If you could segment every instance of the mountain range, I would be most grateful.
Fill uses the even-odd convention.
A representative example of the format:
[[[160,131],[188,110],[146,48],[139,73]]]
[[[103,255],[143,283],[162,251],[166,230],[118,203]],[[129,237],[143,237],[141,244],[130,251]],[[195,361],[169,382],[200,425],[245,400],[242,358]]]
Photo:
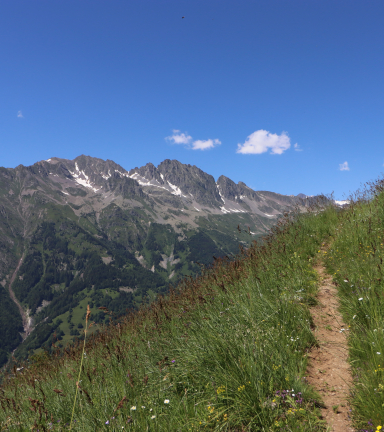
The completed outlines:
[[[6,363],[11,353],[20,358],[24,358],[44,348],[49,350],[53,342],[62,347],[80,334],[87,304],[91,306],[96,331],[100,324],[107,322],[112,316],[97,308],[105,307],[116,317],[154,299],[158,293],[167,293],[170,284],[176,285],[183,277],[196,275],[203,265],[209,265],[215,257],[237,255],[240,243],[245,247],[269,231],[283,213],[304,209],[315,199],[304,195],[288,196],[266,191],[255,191],[242,182],[236,183],[222,175],[217,180],[197,167],[180,163],[176,160],[165,160],[157,167],[150,163],[140,168],[126,170],[115,162],[82,155],[72,160],[52,158],[27,167],[20,165],[15,168],[0,168],[0,366]]]

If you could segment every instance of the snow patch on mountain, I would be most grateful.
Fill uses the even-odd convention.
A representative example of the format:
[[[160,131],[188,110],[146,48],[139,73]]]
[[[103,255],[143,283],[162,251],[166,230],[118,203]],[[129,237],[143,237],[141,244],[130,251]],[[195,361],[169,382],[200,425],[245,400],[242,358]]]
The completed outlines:
[[[334,201],[336,205],[341,206],[351,203],[350,202],[349,200],[336,200]]]
[[[177,186],[168,181],[164,180],[164,178],[163,174],[160,174],[161,178],[166,182],[163,186],[155,179],[150,180],[142,176],[138,173],[136,173],[136,172],[131,175],[127,174],[126,176],[131,178],[135,180],[139,183],[140,186],[153,187],[155,187],[167,190],[169,192],[174,195],[181,196],[185,198],[187,198],[182,192],[180,188]]]
[[[95,188],[89,180],[89,177],[83,172],[85,171],[80,171],[76,161],[75,166],[75,167],[77,171],[79,174],[72,172],[69,170],[68,170],[75,180],[75,182],[83,186],[93,190],[95,192],[96,192],[101,189],[100,188],[98,189]],[[79,177],[82,176],[86,179],[81,178]]]
[[[220,208],[223,213],[247,213],[246,211],[241,209],[235,208],[227,208],[223,206]]]
[[[161,188],[166,190],[170,192],[169,188],[163,186],[158,183],[157,180],[149,180],[144,177],[141,176],[137,173],[135,173],[130,176],[129,175],[127,176],[135,180],[139,183],[140,186],[149,186]]]
[[[110,170],[108,170],[108,175],[106,175],[102,174],[102,177],[106,180],[108,180],[111,176]]]
[[[116,172],[120,175],[124,177],[129,177],[128,173],[123,173],[118,170],[115,170],[115,172]],[[109,170],[108,173],[110,174]]]
[[[168,181],[169,186],[173,189],[173,192],[171,192],[172,194],[185,197],[186,198],[188,198],[184,195],[183,195],[180,189],[180,188],[175,185],[174,185]]]
[[[88,180],[84,180],[80,178],[78,178],[74,180],[79,184],[83,186],[91,189],[95,192],[96,192],[101,189],[96,189]]]
[[[225,200],[220,190],[220,189],[219,185],[216,184],[218,191],[222,201],[223,201],[224,205],[225,204]]]

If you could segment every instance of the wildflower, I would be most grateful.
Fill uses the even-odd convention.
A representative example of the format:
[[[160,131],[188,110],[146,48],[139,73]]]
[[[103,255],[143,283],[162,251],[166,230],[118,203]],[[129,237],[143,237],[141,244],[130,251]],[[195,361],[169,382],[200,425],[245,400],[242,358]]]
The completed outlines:
[[[361,301],[364,299],[362,298],[357,299],[360,301]]]
[[[145,406],[141,406],[142,409],[145,409]]]
[[[157,415],[153,415],[152,414],[151,419],[154,419],[156,416]]]
[[[169,404],[170,401],[167,399],[165,399],[164,402],[164,404]]]
[[[218,387],[217,392],[218,395],[224,392],[225,392],[225,387],[224,385],[220,385],[222,386]]]
[[[379,355],[382,353],[378,352],[376,353]]]
[[[136,410],[136,406],[132,406],[130,410]]]
[[[105,423],[107,426],[109,424],[109,420],[108,419]]]

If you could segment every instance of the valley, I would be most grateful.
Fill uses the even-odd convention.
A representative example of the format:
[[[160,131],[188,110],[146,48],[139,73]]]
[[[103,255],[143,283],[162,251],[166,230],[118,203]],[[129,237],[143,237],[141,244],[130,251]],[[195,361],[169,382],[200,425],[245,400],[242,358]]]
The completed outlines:
[[[2,356],[2,365],[13,349],[17,358],[25,358],[42,349],[50,350],[53,342],[62,347],[80,335],[85,304],[90,303],[95,323],[94,330],[112,318],[97,309],[102,306],[108,308],[116,319],[128,311],[138,309],[141,304],[153,301],[159,293],[165,294],[171,285],[175,285],[185,277],[198,275],[202,266],[210,265],[215,257],[235,257],[239,252],[239,244],[247,248],[270,229],[284,213],[308,208],[315,198],[287,196],[265,191],[254,191],[241,182],[237,184],[225,176],[215,179],[195,166],[181,164],[177,161],[166,160],[157,167],[149,163],[143,167],[126,170],[116,163],[86,156],[80,156],[73,160],[54,158],[26,167],[21,165],[13,169],[0,168],[0,277],[4,296],[10,296],[21,315],[5,325],[7,336],[0,337],[0,347],[8,353]]]

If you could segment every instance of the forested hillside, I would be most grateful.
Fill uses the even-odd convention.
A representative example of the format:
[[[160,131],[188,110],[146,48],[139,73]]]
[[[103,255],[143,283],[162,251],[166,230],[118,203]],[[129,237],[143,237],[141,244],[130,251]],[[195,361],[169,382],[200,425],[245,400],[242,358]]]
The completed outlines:
[[[21,359],[42,349],[51,350],[53,340],[59,346],[64,346],[81,334],[86,305],[90,304],[95,325],[91,331],[97,331],[99,325],[111,319],[97,309],[101,306],[109,308],[116,319],[121,315],[155,299],[158,294],[167,292],[170,285],[175,285],[186,276],[198,275],[202,266],[212,264],[213,257],[234,256],[239,252],[239,245],[248,246],[272,227],[283,213],[298,208],[305,210],[314,199],[283,196],[269,192],[255,192],[239,181],[238,185],[222,175],[216,183],[213,177],[195,167],[168,160],[156,167],[151,164],[128,171],[112,161],[81,156],[72,161],[55,158],[39,162],[29,167],[19,166],[14,169],[0,168],[0,277],[3,301],[0,318],[4,326],[0,334],[0,366],[5,363],[15,348],[14,357]],[[11,294],[18,305],[11,304]]]

